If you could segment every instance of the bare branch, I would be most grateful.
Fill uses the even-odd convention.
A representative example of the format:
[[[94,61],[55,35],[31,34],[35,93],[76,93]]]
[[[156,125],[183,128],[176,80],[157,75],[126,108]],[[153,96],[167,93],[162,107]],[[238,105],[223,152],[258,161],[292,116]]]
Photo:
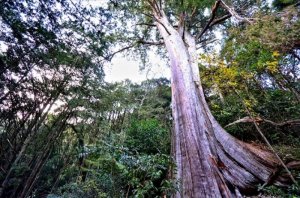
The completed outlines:
[[[216,15],[217,10],[221,2],[221,0],[217,0],[214,5],[211,12],[211,17],[207,24],[205,26],[202,30],[202,31],[197,34],[195,39],[196,41],[200,39],[203,34],[207,31],[210,26],[210,25],[213,21]]]
[[[190,17],[191,20],[195,17],[197,9],[195,8],[197,7],[194,7],[192,13]]]
[[[264,119],[262,120],[265,122],[276,126],[283,127],[281,126],[292,125],[300,125],[300,119],[291,120],[279,123],[274,122],[270,120]]]
[[[138,25],[143,26],[156,27],[156,25],[155,24],[147,23],[139,23],[135,25]],[[176,25],[171,26],[174,28],[178,28],[180,26]]]
[[[241,21],[242,21],[246,22],[250,24],[254,22],[252,21],[255,19],[243,17],[238,14],[234,9],[234,8],[229,6],[222,0],[220,0],[221,2],[222,7],[228,11],[232,16]]]
[[[196,41],[201,38],[203,35],[207,30],[215,25],[219,24],[226,20],[232,16],[231,14],[227,14],[223,16],[213,20],[212,21],[210,20],[202,31],[202,32],[197,35],[198,36],[200,37],[197,39],[196,40]],[[199,43],[201,43],[205,41],[201,41],[200,39]]]
[[[156,0],[153,0],[153,2],[159,12],[161,9],[160,4],[158,4]]]
[[[296,59],[298,59],[299,62],[300,60],[300,56],[297,54],[298,53],[292,50],[291,53]]]
[[[178,30],[177,30],[184,40],[185,25],[185,14],[186,13],[182,12],[179,17]]]
[[[154,0],[153,1],[153,2],[150,0],[147,1],[151,8],[152,8],[154,15],[152,15],[153,19],[163,27],[170,36],[171,34],[167,28],[159,19],[159,18],[163,16],[164,12],[163,14],[163,10],[159,9],[157,2]]]
[[[248,116],[245,117],[240,119],[239,119],[231,123],[227,124],[224,128],[234,125],[240,123],[252,123],[253,121],[257,122],[261,122],[263,120],[260,118],[254,118],[254,120],[252,119]]]
[[[142,12],[140,13],[142,14],[149,17],[150,18],[154,18],[154,15]]]
[[[152,27],[156,27],[156,25],[155,24],[147,23],[139,23],[135,25],[147,26]]]
[[[198,44],[198,45],[201,44],[200,46],[197,46],[197,49],[199,49],[205,46],[218,40],[219,39],[214,38],[216,39],[209,39],[201,40]]]
[[[151,7],[154,12],[160,16],[161,16],[161,13],[158,5],[156,1],[154,0],[153,1],[149,0],[147,1],[150,7]]]
[[[252,123],[254,121],[258,123],[260,123],[265,122],[273,125],[278,127],[282,127],[288,125],[300,125],[300,119],[291,120],[283,122],[277,123],[270,120],[259,118],[261,117],[256,117],[252,119],[248,116],[247,116],[243,118],[242,118],[231,123],[230,123],[223,128],[225,128],[230,126],[233,125],[240,123]]]
[[[159,6],[161,10],[162,8],[162,0],[159,0]]]
[[[232,16],[231,14],[227,14],[223,16],[212,21],[209,27],[211,27],[224,21]]]
[[[104,59],[108,61],[111,61],[113,57],[117,54],[125,51],[129,49],[134,47],[139,44],[152,45],[159,46],[157,45],[162,45],[165,43],[161,41],[157,42],[149,41],[145,41],[141,39],[139,40],[134,42],[127,46],[120,49],[105,57]]]
[[[135,42],[131,44],[116,51],[109,55],[104,58],[105,60],[110,61],[111,61],[113,57],[117,54],[129,49],[135,47],[137,43]]]
[[[162,42],[155,42],[149,41],[139,40],[137,43],[148,45],[162,45],[165,43],[161,41]]]

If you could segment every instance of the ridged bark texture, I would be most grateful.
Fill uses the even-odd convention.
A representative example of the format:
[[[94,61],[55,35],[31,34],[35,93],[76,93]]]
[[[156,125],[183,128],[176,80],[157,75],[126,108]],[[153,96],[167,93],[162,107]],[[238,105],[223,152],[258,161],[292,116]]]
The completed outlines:
[[[206,102],[200,81],[197,59],[195,40],[188,32],[181,34],[169,24],[168,20],[162,10],[160,14],[153,12],[157,21],[157,26],[162,36],[169,55],[171,70],[172,98],[173,130],[173,151],[177,165],[176,178],[180,183],[180,191],[173,197],[241,197],[240,192],[244,192],[255,189],[259,183],[262,183],[268,180],[279,163],[271,152],[258,149],[249,144],[240,141],[230,135],[220,126],[211,113]]]

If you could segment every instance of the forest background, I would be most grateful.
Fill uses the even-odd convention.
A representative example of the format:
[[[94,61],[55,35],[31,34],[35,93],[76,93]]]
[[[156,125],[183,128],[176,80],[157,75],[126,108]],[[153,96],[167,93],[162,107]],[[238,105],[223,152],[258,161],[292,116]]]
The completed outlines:
[[[161,59],[167,66],[168,60],[159,35],[148,32],[151,21],[143,21],[135,15],[136,10],[128,4],[117,1],[100,2],[98,6],[90,6],[82,1],[60,0],[21,0],[17,1],[3,0],[0,4],[0,134],[0,197],[157,197],[170,196],[180,190],[180,181],[173,178],[171,172],[177,169],[171,153],[172,120],[171,107],[171,82],[165,78],[149,79],[139,83],[134,83],[129,80],[112,83],[105,82],[103,65],[109,64],[118,53],[122,53],[139,61],[142,69],[149,67],[149,52],[158,54],[156,59]],[[240,17],[251,20],[251,24],[233,17],[213,27],[208,27],[198,48],[199,69],[206,99],[213,114],[219,123],[231,134],[239,139],[265,149],[269,150],[253,122],[257,124],[286,165],[300,159],[300,83],[300,40],[299,3],[295,1],[276,0],[270,5],[264,1],[236,1],[229,4]],[[283,188],[269,183],[258,184],[256,190],[249,192],[248,196],[260,194],[287,197],[299,196],[299,187],[287,178],[287,183]],[[201,2],[202,9],[207,11],[198,27],[205,27],[211,16],[211,9],[215,2],[210,0]],[[223,36],[219,43],[221,47],[220,51],[215,51],[215,32],[221,32]],[[294,163],[292,174],[298,183],[300,179],[299,164]],[[181,9],[185,4],[175,0],[170,3],[172,9]],[[283,169],[280,174],[287,174]]]

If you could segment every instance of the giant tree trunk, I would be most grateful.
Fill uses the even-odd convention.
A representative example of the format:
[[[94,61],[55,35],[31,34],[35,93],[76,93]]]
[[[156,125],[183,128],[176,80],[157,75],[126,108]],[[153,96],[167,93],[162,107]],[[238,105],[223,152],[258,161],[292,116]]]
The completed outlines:
[[[235,197],[240,196],[240,191],[243,192],[255,189],[259,183],[263,183],[269,180],[275,168],[279,163],[271,152],[258,149],[249,144],[240,141],[230,135],[220,126],[211,113],[206,102],[200,81],[195,43],[195,40],[189,33],[174,29],[170,24],[163,11],[158,12],[152,11],[156,19],[156,24],[163,39],[168,52],[171,68],[172,100],[173,128],[173,151],[177,167],[176,178],[180,183],[180,190],[174,197]]]

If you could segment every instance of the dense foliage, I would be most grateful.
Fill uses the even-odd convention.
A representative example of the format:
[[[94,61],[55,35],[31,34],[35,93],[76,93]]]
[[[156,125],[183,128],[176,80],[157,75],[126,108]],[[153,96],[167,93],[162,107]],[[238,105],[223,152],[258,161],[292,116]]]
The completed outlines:
[[[145,39],[160,40],[159,35],[153,35],[148,28],[136,30],[128,28],[126,17],[135,18],[134,13],[141,12],[148,7],[143,4],[141,10],[137,2],[129,4],[113,1],[106,7],[87,8],[85,4],[64,0],[22,0],[18,1],[2,0],[0,4],[0,180],[0,197],[158,197],[169,196],[177,190],[180,182],[173,179],[170,170],[176,170],[171,154],[171,93],[169,80],[163,78],[147,80],[139,84],[126,81],[115,83],[104,82],[103,63],[114,57],[116,48],[129,46],[138,51],[145,63],[149,43],[143,43]],[[292,1],[283,1],[275,0],[273,10],[261,4],[261,10],[253,16],[257,20],[249,25],[228,22],[220,29],[225,32],[221,53],[202,54],[199,58],[201,62],[199,66],[206,96],[214,115],[222,126],[226,126],[229,132],[242,140],[263,146],[263,142],[251,121],[232,123],[242,118],[253,116],[266,136],[286,162],[300,158],[300,82],[300,40],[299,3]],[[208,17],[204,12],[207,6],[211,6],[212,1],[188,1],[179,7],[180,1],[170,1],[167,9],[176,11],[188,7],[198,7],[200,12],[195,14],[204,20],[193,23],[203,23]],[[274,187],[261,187],[260,193],[282,196],[299,195],[299,189],[294,185],[285,190]],[[299,183],[300,177],[299,172],[293,172]],[[120,12],[123,18],[120,22],[116,17]],[[212,51],[211,46],[204,46],[205,50]],[[123,12],[131,6],[130,14]],[[212,34],[208,34],[204,37],[209,40]]]
[[[299,67],[300,61],[298,56],[299,52],[298,46],[299,36],[297,33],[299,29],[299,20],[291,21],[290,18],[298,18],[299,12],[293,7],[288,7],[279,16],[275,13],[264,14],[257,23],[246,27],[231,27],[229,34],[224,43],[224,46],[220,55],[201,55],[202,62],[201,69],[203,82],[210,92],[212,110],[215,112],[215,115],[224,126],[229,123],[249,115],[246,110],[250,110],[257,118],[268,120],[274,123],[261,120],[262,127],[265,127],[268,138],[275,143],[279,141],[289,143],[292,139],[295,144],[299,139],[293,139],[299,137],[298,123],[282,125],[276,125],[276,123],[283,123],[288,120],[297,120],[299,117],[299,95],[300,91],[299,76],[300,69]],[[251,135],[253,140],[257,139],[254,131],[248,134],[249,128],[244,134],[245,127],[232,126],[231,130],[239,136],[248,141]],[[283,141],[283,137],[288,138]]]

